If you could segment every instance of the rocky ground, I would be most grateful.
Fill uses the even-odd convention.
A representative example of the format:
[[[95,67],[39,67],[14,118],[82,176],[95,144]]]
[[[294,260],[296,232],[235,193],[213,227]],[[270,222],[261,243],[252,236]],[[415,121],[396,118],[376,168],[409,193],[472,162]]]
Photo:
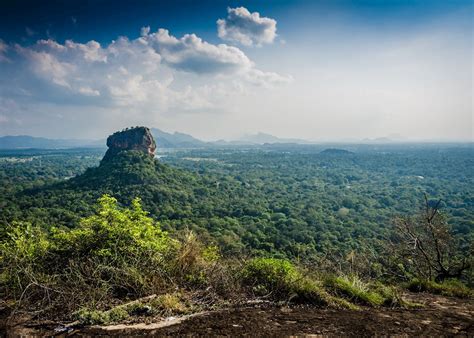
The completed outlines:
[[[423,294],[410,294],[406,297],[413,301],[425,304],[425,308],[412,310],[394,309],[381,309],[365,308],[360,311],[309,308],[305,307],[284,307],[267,304],[240,307],[191,315],[179,318],[169,318],[156,323],[85,327],[72,327],[68,330],[57,330],[60,326],[56,323],[20,323],[2,332],[8,335],[122,335],[148,335],[165,336],[194,335],[213,336],[217,335],[234,336],[248,335],[257,336],[331,335],[356,336],[390,335],[429,336],[463,336],[474,337],[474,301]]]

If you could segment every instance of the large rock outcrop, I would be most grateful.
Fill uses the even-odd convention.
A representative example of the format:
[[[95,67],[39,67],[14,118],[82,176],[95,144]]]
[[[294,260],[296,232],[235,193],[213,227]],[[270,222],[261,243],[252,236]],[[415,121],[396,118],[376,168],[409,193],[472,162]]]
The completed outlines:
[[[110,135],[107,139],[107,143],[108,149],[103,160],[109,159],[124,150],[133,150],[140,151],[154,157],[156,148],[156,143],[148,127],[135,127],[133,128],[128,128]]]

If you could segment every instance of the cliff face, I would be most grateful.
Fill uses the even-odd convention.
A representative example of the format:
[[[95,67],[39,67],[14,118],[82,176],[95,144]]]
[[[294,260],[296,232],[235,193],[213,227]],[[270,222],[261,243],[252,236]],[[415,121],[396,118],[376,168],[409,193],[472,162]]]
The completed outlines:
[[[128,150],[137,150],[147,154],[154,158],[156,148],[156,144],[152,135],[149,128],[145,127],[136,127],[134,128],[126,129],[122,131],[114,133],[107,138],[107,143],[108,149],[105,155],[103,161],[115,155],[121,151]]]

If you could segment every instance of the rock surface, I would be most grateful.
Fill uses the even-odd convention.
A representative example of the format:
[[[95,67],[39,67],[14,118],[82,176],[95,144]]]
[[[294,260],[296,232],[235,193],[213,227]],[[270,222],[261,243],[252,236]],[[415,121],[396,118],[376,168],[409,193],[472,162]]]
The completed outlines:
[[[110,135],[107,139],[107,143],[108,149],[103,159],[111,158],[110,157],[115,155],[121,151],[128,150],[137,150],[147,154],[154,157],[156,148],[156,144],[154,139],[149,128],[145,127],[136,127],[132,128],[128,128]]]
[[[423,308],[416,309],[382,308],[363,307],[359,310],[350,310],[301,306],[289,307],[281,307],[271,304],[230,308],[184,316],[164,319],[159,316],[154,323],[154,318],[146,317],[136,318],[137,322],[128,324],[105,326],[77,326],[69,325],[67,330],[59,323],[22,318],[8,320],[5,312],[2,323],[2,314],[0,310],[0,337],[21,337],[56,336],[60,327],[61,336],[152,336],[157,337],[190,336],[226,336],[230,337],[251,336],[318,336],[353,337],[398,336],[402,337],[419,336],[437,336],[474,337],[474,304],[472,299],[461,299],[421,293],[418,294],[405,294],[404,298],[412,302],[423,304]]]

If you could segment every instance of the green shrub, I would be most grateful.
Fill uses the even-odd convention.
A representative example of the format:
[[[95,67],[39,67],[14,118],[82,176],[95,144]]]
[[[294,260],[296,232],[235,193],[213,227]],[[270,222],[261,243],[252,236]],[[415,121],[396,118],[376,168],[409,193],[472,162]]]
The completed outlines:
[[[218,248],[214,246],[204,246],[191,231],[184,232],[179,240],[173,239],[142,209],[139,198],[134,200],[130,208],[120,207],[115,198],[105,195],[98,200],[96,213],[81,220],[75,229],[61,229],[53,228],[48,232],[27,224],[18,224],[8,229],[6,239],[0,243],[0,294],[22,306],[34,305],[66,318],[73,313],[85,323],[106,323],[119,321],[135,310],[118,306],[106,311],[110,305],[152,294],[166,293],[177,288],[192,288],[212,293],[228,294],[230,290],[236,290],[235,283],[237,277],[225,275],[232,270],[222,266]],[[162,303],[154,309],[160,313],[181,313],[187,309],[176,295],[166,294],[156,299]]]
[[[96,308],[107,305],[111,298],[127,298],[136,297],[162,290],[169,282],[169,266],[179,247],[178,243],[170,238],[160,227],[141,207],[139,199],[135,199],[130,208],[120,208],[115,198],[105,195],[99,199],[97,211],[94,215],[82,219],[76,229],[53,229],[47,233],[38,228],[20,224],[9,229],[6,241],[2,242],[0,248],[1,288],[6,290],[8,298],[24,302],[44,303],[44,306],[60,306],[67,311],[90,305]],[[91,312],[89,316],[99,321],[100,314]]]
[[[248,261],[242,273],[242,280],[245,285],[251,286],[255,294],[262,296],[269,296],[276,300],[280,300],[317,305],[329,305],[337,307],[356,309],[357,307],[342,299],[333,296],[326,292],[320,282],[305,276],[290,262],[282,259],[268,258],[256,258]]]
[[[14,299],[20,296],[24,289],[31,285],[30,276],[36,275],[41,271],[41,279],[46,278],[42,266],[44,262],[43,260],[50,247],[50,243],[48,240],[47,235],[42,229],[35,227],[28,223],[14,223],[6,233],[6,240],[0,244],[0,281],[11,294],[6,294]]]
[[[448,296],[464,298],[468,298],[473,296],[473,291],[467,286],[460,281],[455,279],[446,280],[441,283],[438,283],[434,281],[423,279],[413,279],[406,285],[407,289],[413,292],[426,292]]]
[[[53,228],[52,237],[53,251],[65,259],[74,258],[82,256],[89,257],[98,257],[104,260],[117,262],[117,259],[126,263],[139,259],[144,259],[148,262],[160,262],[172,244],[166,232],[162,231],[160,227],[142,208],[138,198],[134,199],[130,209],[120,209],[116,199],[105,194],[99,200],[99,206],[96,214],[81,220],[79,227],[69,231],[58,230]]]
[[[270,258],[255,258],[248,262],[243,271],[243,279],[247,284],[251,285],[256,292],[260,295],[264,295],[270,293],[278,294],[280,293],[285,294],[289,293],[294,286],[293,285],[301,277],[294,266],[289,261],[280,259]]]

